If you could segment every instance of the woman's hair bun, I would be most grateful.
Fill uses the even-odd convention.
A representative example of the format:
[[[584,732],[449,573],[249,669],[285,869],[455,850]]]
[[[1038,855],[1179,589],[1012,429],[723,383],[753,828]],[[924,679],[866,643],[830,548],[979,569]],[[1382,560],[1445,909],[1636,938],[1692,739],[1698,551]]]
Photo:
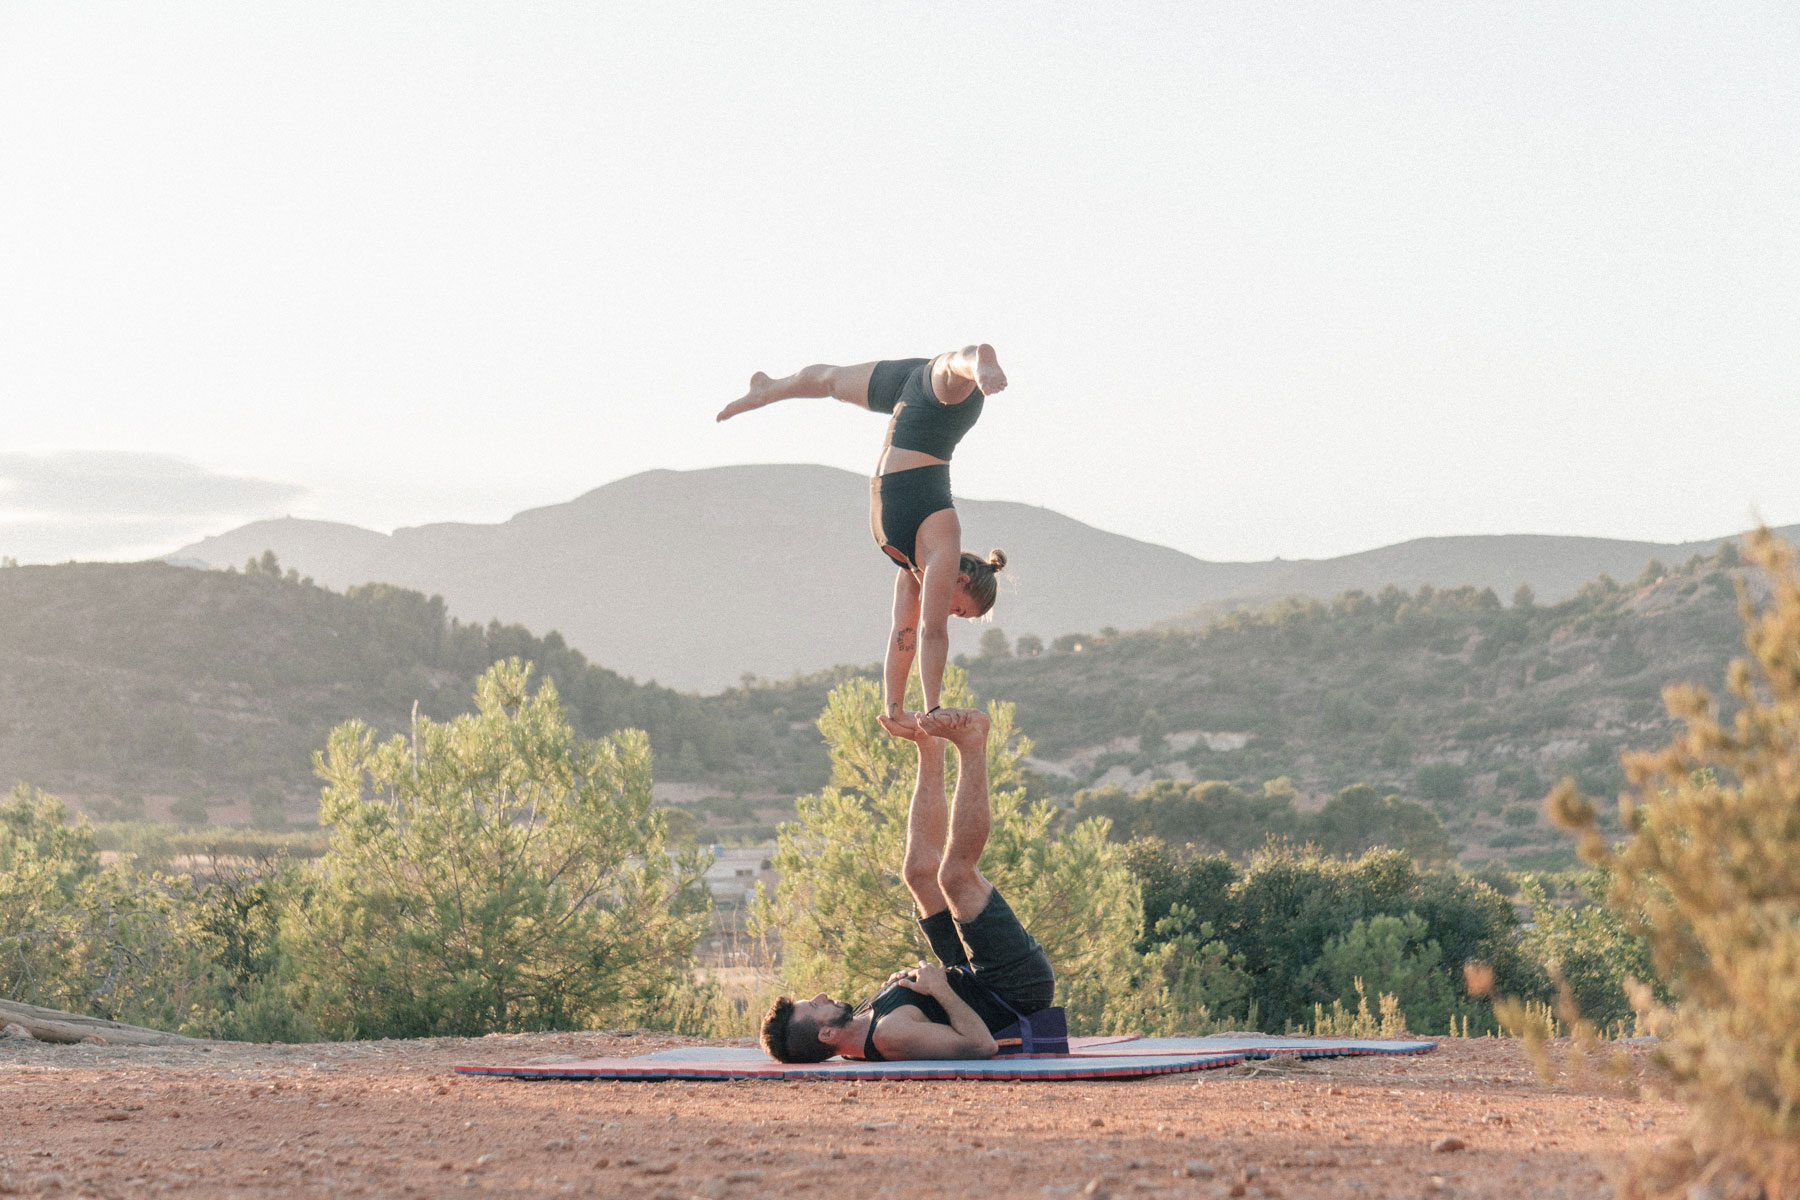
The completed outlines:
[[[996,548],[989,553],[988,564],[996,571],[1003,569],[1008,561],[1007,556],[1003,550]]]

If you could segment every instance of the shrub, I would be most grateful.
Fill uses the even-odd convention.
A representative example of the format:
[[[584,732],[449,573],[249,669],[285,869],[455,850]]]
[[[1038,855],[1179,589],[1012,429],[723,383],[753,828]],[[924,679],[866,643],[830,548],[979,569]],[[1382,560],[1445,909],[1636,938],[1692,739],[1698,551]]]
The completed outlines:
[[[1392,768],[1405,765],[1411,761],[1413,750],[1413,743],[1403,724],[1395,721],[1389,728],[1384,735],[1377,749],[1377,759],[1381,766]]]
[[[188,879],[137,872],[128,860],[102,865],[91,826],[84,817],[70,826],[63,801],[21,784],[0,805],[0,994],[17,1001],[172,1029],[212,1004],[217,984],[210,964],[220,946],[196,918]]]
[[[1497,774],[1496,787],[1527,797],[1540,797],[1545,789],[1543,784],[1535,769],[1529,765],[1502,768]]]
[[[1460,1012],[1449,976],[1443,969],[1441,947],[1427,936],[1427,922],[1411,911],[1398,915],[1380,914],[1356,921],[1342,935],[1328,940],[1312,968],[1313,981],[1336,1004],[1348,1005],[1361,996],[1364,987],[1378,995],[1392,994],[1414,1033],[1433,1032],[1446,1028],[1452,1015]]]
[[[1518,828],[1535,825],[1537,820],[1537,810],[1535,806],[1524,804],[1507,805],[1502,814],[1503,822],[1508,826]]]
[[[1214,936],[1213,925],[1197,920],[1194,910],[1178,902],[1155,925],[1156,940],[1144,955],[1140,982],[1108,1005],[1104,1027],[1110,1030],[1141,1032],[1149,1036],[1199,1036],[1237,1025],[1247,1011],[1250,982],[1243,969],[1243,958]]]
[[[1125,842],[1140,835],[1145,816],[1145,806],[1134,796],[1114,783],[1095,789],[1081,789],[1074,796],[1075,819],[1082,822],[1103,818],[1108,822],[1107,835],[1114,842]]]
[[[1415,772],[1415,785],[1420,796],[1425,799],[1440,802],[1456,800],[1464,795],[1467,785],[1467,774],[1464,768],[1454,763],[1441,762],[1421,765]]]
[[[1418,803],[1396,795],[1382,796],[1366,785],[1354,785],[1339,792],[1311,819],[1305,830],[1326,853],[1354,856],[1377,846],[1393,847],[1425,862],[1445,862],[1454,852],[1439,818]]]
[[[1521,898],[1531,907],[1532,923],[1520,940],[1525,951],[1565,985],[1579,1015],[1604,1033],[1630,1025],[1633,1014],[1627,990],[1633,981],[1653,978],[1648,942],[1618,913],[1597,902],[1604,896],[1608,880],[1605,872],[1588,871],[1576,879],[1573,903],[1554,903],[1541,880],[1528,875],[1521,881]]]
[[[1764,530],[1748,538],[1747,556],[1768,579],[1767,598],[1757,602],[1744,584],[1738,586],[1748,657],[1733,662],[1727,680],[1739,709],[1724,723],[1703,688],[1684,684],[1665,691],[1669,712],[1686,726],[1663,750],[1626,756],[1630,793],[1621,800],[1621,820],[1630,837],[1608,848],[1596,824],[1594,808],[1566,780],[1551,797],[1553,817],[1579,834],[1582,855],[1613,872],[1607,903],[1648,938],[1653,964],[1673,999],[1665,1006],[1641,989],[1634,998],[1665,1034],[1660,1057],[1695,1118],[1688,1134],[1692,1155],[1643,1166],[1624,1194],[1677,1191],[1666,1175],[1704,1172],[1709,1179],[1747,1179],[1743,1194],[1790,1195],[1800,1191],[1800,578],[1792,550]]]
[[[282,926],[302,1004],[327,1032],[342,1036],[476,1035],[496,1031],[575,1027],[644,1014],[684,978],[685,965],[705,925],[709,903],[697,880],[704,865],[693,852],[670,858],[663,817],[652,809],[649,745],[637,730],[589,743],[573,734],[551,682],[529,693],[530,668],[515,659],[496,664],[478,680],[475,712],[442,724],[420,717],[411,742],[401,736],[379,745],[360,721],[338,726],[316,764],[324,786],[320,817],[335,827],[310,897],[289,905]]]

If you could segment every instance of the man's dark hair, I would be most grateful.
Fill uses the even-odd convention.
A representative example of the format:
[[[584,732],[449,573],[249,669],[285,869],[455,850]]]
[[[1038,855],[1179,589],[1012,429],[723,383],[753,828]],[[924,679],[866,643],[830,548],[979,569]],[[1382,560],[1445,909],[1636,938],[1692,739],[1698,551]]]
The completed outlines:
[[[785,1063],[816,1063],[832,1056],[836,1051],[817,1039],[818,1022],[810,1018],[795,1016],[793,998],[781,995],[774,1003],[763,1020],[760,1038],[761,1045],[773,1058]]]

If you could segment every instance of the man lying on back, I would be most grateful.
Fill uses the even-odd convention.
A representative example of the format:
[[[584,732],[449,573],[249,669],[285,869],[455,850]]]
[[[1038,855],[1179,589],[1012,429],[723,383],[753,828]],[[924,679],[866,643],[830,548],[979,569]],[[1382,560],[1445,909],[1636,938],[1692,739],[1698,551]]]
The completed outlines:
[[[987,717],[976,709],[937,710],[911,725],[878,718],[890,733],[916,742],[919,770],[909,811],[903,877],[918,907],[920,925],[941,965],[924,963],[895,972],[881,990],[859,1009],[822,993],[808,1000],[778,999],[764,1019],[761,1034],[762,1047],[780,1062],[818,1062],[834,1055],[873,1061],[908,1059],[986,1059],[998,1051],[993,1034],[1018,1020],[1014,1012],[1028,1015],[1051,1006],[1055,975],[1046,954],[977,866],[991,827],[986,768]],[[957,750],[959,770],[954,804],[946,811],[942,738]]]

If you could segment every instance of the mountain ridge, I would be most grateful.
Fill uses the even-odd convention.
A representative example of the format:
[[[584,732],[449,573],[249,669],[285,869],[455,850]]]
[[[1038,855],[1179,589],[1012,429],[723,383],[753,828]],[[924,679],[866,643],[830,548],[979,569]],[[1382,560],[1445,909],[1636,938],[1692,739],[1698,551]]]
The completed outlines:
[[[868,480],[852,472],[808,463],[645,471],[491,524],[439,522],[382,533],[347,524],[291,518],[254,522],[175,550],[164,561],[232,566],[272,548],[283,564],[336,589],[373,580],[444,596],[450,612],[466,621],[498,620],[561,633],[571,645],[622,674],[692,691],[717,691],[749,675],[774,679],[878,659],[886,639],[893,571],[868,538],[866,518]],[[998,545],[1010,556],[992,623],[952,622],[952,652],[971,652],[987,628],[1050,639],[1063,633],[1201,623],[1223,608],[1296,594],[1323,599],[1354,588],[1485,585],[1506,596],[1523,581],[1552,603],[1600,572],[1630,579],[1652,558],[1676,560],[1715,548],[1719,541],[1660,543],[1532,535],[1423,538],[1333,559],[1241,563],[1204,561],[1176,549],[1098,529],[1048,508],[1008,501],[958,499],[966,547],[981,552]]]

